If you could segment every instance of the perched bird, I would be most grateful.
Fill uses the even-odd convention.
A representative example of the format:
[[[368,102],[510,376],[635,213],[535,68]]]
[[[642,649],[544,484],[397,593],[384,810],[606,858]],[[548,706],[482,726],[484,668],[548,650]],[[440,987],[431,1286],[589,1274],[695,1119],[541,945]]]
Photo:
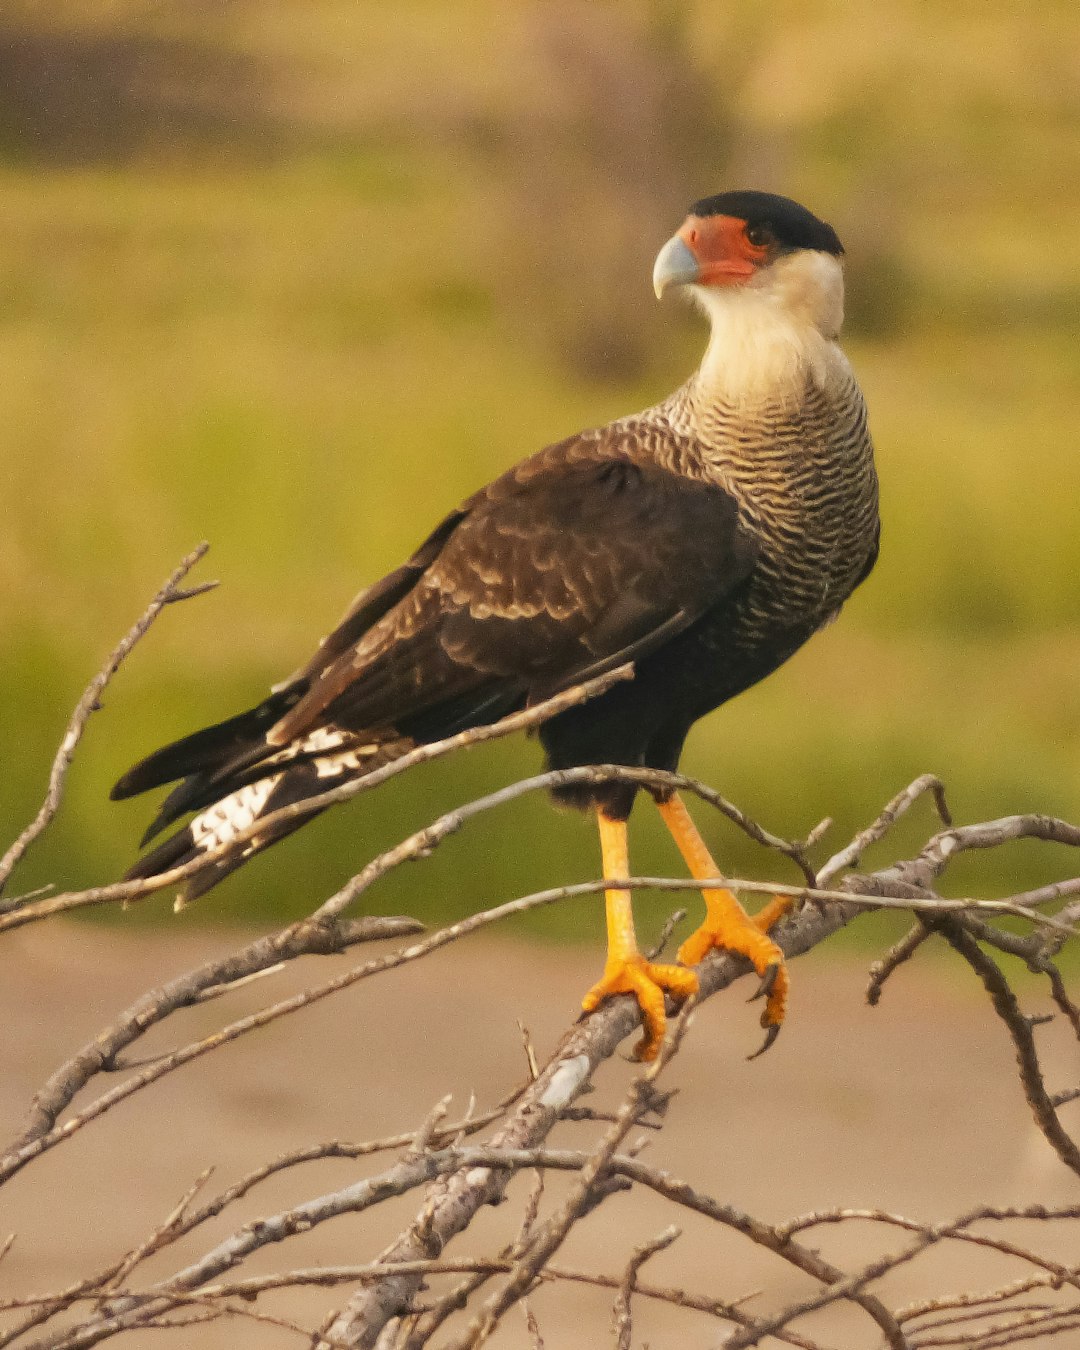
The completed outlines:
[[[510,469],[447,516],[401,567],[361,593],[306,666],[253,709],[158,750],[122,776],[111,795],[121,799],[178,779],[143,842],[190,811],[191,821],[141,859],[127,876],[147,878],[204,855],[265,815],[371,772],[423,743],[483,724],[631,660],[635,678],[542,724],[539,735],[551,767],[610,764],[674,770],[694,721],[774,671],[835,614],[874,565],[878,546],[877,484],[863,398],[837,340],[843,313],[842,245],[833,229],[790,199],[755,191],[732,191],[701,199],[657,256],[652,280],[658,298],[673,287],[686,289],[711,321],[711,335],[701,366],[684,385],[656,406],[554,444]],[[634,993],[646,1028],[637,1056],[654,1058],[664,1034],[664,991],[682,1000],[698,987],[693,967],[714,947],[744,953],[761,976],[767,1048],[784,1019],[789,981],[780,949],[767,934],[787,905],[778,899],[752,919],[727,890],[705,889],[706,919],[679,949],[680,965],[649,963],[637,949],[629,891],[607,889],[608,952],[604,974],[582,1002],[589,1011],[609,994]],[[597,813],[605,880],[628,877],[627,821],[638,787],[612,781],[562,789],[555,796]],[[679,796],[662,789],[651,794],[695,878],[715,878],[718,871]],[[260,834],[186,883],[183,900],[202,894],[248,858],[312,818],[302,814]]]

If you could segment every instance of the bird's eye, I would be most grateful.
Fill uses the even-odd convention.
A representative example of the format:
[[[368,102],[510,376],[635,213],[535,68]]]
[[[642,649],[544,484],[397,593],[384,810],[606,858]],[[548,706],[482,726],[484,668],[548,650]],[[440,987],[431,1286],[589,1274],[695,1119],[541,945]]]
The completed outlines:
[[[745,237],[750,244],[755,247],[763,247],[769,245],[772,237],[769,228],[763,224],[749,224],[745,230]]]

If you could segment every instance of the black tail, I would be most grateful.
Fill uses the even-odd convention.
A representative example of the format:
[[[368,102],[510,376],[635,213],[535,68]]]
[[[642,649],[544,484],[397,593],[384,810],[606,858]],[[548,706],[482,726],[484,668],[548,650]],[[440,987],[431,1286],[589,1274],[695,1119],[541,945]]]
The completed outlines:
[[[251,710],[159,749],[124,774],[112,789],[112,799],[123,799],[180,779],[165,799],[143,838],[144,845],[187,813],[194,813],[191,821],[140,859],[126,874],[127,879],[150,878],[223,848],[257,821],[292,805],[301,808],[286,820],[256,833],[185,883],[178,898],[181,905],[203,894],[251,857],[296,830],[323,808],[302,809],[302,804],[345,782],[361,778],[408,752],[416,744],[445,736],[503,715],[524,703],[525,687],[504,681],[466,690],[413,713],[396,729],[350,731],[330,721],[303,730],[285,745],[269,743],[267,734],[305,695],[309,681],[298,678]]]
[[[188,812],[196,813],[189,823],[140,859],[127,873],[125,879],[141,879],[159,875],[222,848],[257,821],[289,806],[297,805],[347,781],[361,777],[406,752],[414,742],[392,733],[356,733],[325,725],[283,746],[268,743],[266,733],[305,691],[301,683],[277,693],[252,710],[162,748],[130,769],[111,790],[113,799],[125,798],[179,778],[183,779],[167,797],[143,838],[143,844]],[[301,827],[322,808],[299,812],[251,838],[184,884],[178,896],[178,907],[205,893],[251,857]]]
[[[191,775],[208,774],[219,769],[239,752],[261,743],[265,745],[265,734],[306,692],[306,682],[298,682],[272,695],[262,703],[240,715],[201,730],[163,747],[137,763],[117,781],[110,793],[111,800],[121,800]]]

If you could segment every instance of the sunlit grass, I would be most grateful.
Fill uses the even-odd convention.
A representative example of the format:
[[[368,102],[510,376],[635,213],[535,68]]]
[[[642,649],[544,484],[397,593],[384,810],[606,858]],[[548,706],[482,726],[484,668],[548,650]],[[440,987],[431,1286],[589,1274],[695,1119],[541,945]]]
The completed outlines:
[[[317,3],[296,49],[291,7],[265,5],[262,24],[221,23],[208,38],[298,62],[290,92],[321,132],[262,163],[208,156],[80,168],[0,166],[0,437],[6,502],[0,537],[1,818],[11,834],[39,800],[52,751],[77,692],[179,557],[204,536],[214,547],[202,570],[225,588],[167,613],[116,683],[91,729],[55,833],[25,870],[24,885],[109,880],[128,863],[149,807],[106,803],[107,786],[130,761],[164,739],[237,710],[302,661],[359,587],[392,566],[467,492],[539,445],[661,397],[697,358],[699,330],[656,323],[666,345],[635,378],[596,380],[569,367],[550,316],[597,294],[560,267],[559,245],[600,224],[548,201],[542,187],[559,164],[536,164],[534,197],[483,144],[492,127],[513,147],[513,93],[531,31],[492,6],[470,5],[460,34],[439,5],[381,12],[367,57],[349,43],[354,6]],[[853,245],[853,284],[900,287],[895,313],[849,345],[871,408],[883,487],[882,563],[842,618],[778,675],[702,724],[691,740],[686,764],[782,834],[800,834],[830,813],[837,845],[918,772],[940,772],[963,819],[1033,808],[1076,816],[1080,799],[1078,578],[1080,245],[1073,225],[1076,125],[1062,86],[1023,75],[1030,42],[1057,44],[1039,69],[1056,72],[1064,12],[1013,51],[1001,34],[1017,27],[997,5],[983,73],[913,95],[902,73],[943,59],[911,42],[925,20],[931,48],[953,21],[902,5],[874,39],[861,29],[843,61],[832,37],[851,7],[789,5],[763,29],[746,8],[739,31],[703,8],[691,26],[703,69],[738,71],[734,111],[762,130],[776,114],[755,101],[795,51],[828,80],[784,85],[798,156],[789,190],[837,206]],[[290,914],[437,811],[537,766],[536,746],[519,744],[426,772],[315,824],[202,903],[193,919],[234,917],[254,906]],[[379,889],[371,906],[434,917],[596,872],[595,843],[587,823],[524,801]],[[1049,851],[1030,848],[960,868],[955,884],[1000,892],[1049,877]],[[459,65],[432,93],[427,137],[415,82],[466,33],[481,33],[507,60]],[[422,49],[407,81],[387,66],[344,112],[317,77],[345,43],[337,80],[409,52],[414,37]],[[676,866],[645,804],[635,814],[635,861],[645,870]],[[726,866],[758,874],[771,865],[718,821],[709,831]],[[586,902],[529,922],[549,933],[579,933]],[[553,239],[520,278],[514,240]],[[647,295],[647,268],[624,279]],[[900,52],[904,60],[884,84],[876,78]]]

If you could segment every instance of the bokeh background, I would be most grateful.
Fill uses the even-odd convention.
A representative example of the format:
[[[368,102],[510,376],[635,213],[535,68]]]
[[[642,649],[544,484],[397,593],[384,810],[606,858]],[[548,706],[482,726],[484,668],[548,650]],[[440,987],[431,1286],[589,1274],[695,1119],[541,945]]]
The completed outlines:
[[[151,804],[108,804],[107,787],[131,761],[166,739],[247,706],[301,661],[359,588],[393,566],[464,494],[542,444],[663,397],[695,365],[705,334],[677,303],[655,304],[648,284],[652,258],[696,196],[738,185],[795,195],[836,226],[849,250],[848,347],[870,404],[882,482],[884,529],[880,567],[835,624],[777,675],[698,727],[684,763],[778,832],[796,836],[831,814],[837,845],[917,772],[940,772],[962,819],[1033,809],[1080,815],[1080,342],[1080,13],[1071,2],[888,0],[888,4],[665,0],[617,3],[378,0],[57,0],[48,6],[7,0],[0,12],[0,739],[0,820],[11,837],[40,801],[52,752],[81,688],[179,558],[204,537],[221,590],[167,612],[110,689],[74,770],[59,823],[22,872],[23,889],[52,880],[70,888],[114,879],[130,860]],[[299,913],[383,847],[448,806],[536,769],[535,745],[496,746],[408,777],[319,821],[229,881],[185,922]],[[452,840],[424,870],[401,873],[369,898],[373,908],[443,917],[597,870],[592,826],[531,799]],[[1035,847],[957,870],[953,888],[1006,892],[1068,865]],[[677,866],[648,811],[638,810],[634,860],[646,871]],[[522,922],[552,935],[597,931],[589,901]],[[722,824],[708,830],[727,865],[760,873],[766,863]],[[123,917],[129,924],[166,915],[165,896]]]

